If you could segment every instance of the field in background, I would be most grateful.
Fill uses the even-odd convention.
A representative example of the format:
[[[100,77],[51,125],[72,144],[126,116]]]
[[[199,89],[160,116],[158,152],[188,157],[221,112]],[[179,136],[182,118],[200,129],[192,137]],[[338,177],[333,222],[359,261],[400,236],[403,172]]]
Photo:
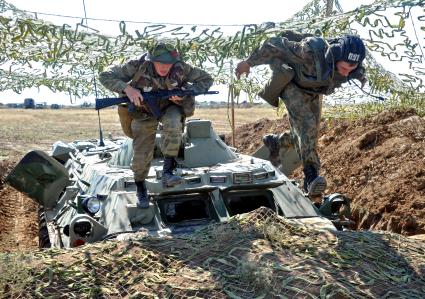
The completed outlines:
[[[61,109],[57,110],[41,109],[0,109],[0,160],[16,155],[21,155],[26,152],[33,149],[49,150],[53,142],[59,140],[66,142],[77,140],[99,139],[97,112],[93,109]],[[425,101],[423,93],[407,99],[387,100],[383,102],[376,101],[359,105],[325,105],[323,111],[322,118],[328,121],[339,119],[354,120],[374,115],[385,110],[396,109],[414,109],[418,116],[425,116]],[[192,118],[210,119],[217,133],[231,133],[230,112],[227,108],[197,108]],[[282,117],[277,114],[277,110],[270,107],[254,107],[250,108],[235,108],[235,119],[236,127],[264,118],[274,119]],[[123,136],[116,109],[103,109],[101,113],[102,126],[105,139],[110,134],[117,136]]]
[[[60,140],[66,142],[77,140],[95,139],[99,137],[97,111],[90,109],[35,110],[31,109],[0,109],[0,159],[8,159],[9,156],[20,155],[34,149],[49,150],[53,142]],[[215,109],[197,109],[193,118],[210,119],[215,129],[218,133],[227,133],[231,132],[231,127],[229,123],[230,113],[226,108],[219,108]],[[235,122],[237,126],[260,119],[265,117],[270,119],[279,118],[275,110],[271,108],[259,108],[239,108],[235,110]],[[115,109],[103,109],[100,114],[104,138],[108,138],[109,133],[113,136],[123,136],[117,113]]]

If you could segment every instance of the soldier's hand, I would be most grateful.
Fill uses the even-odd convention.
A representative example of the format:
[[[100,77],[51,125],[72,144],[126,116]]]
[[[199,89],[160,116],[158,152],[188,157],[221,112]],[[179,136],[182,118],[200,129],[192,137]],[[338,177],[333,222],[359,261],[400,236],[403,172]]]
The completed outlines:
[[[245,61],[241,61],[236,67],[235,72],[237,79],[240,79],[241,75],[244,74],[248,75],[250,72],[250,65]]]
[[[137,107],[141,107],[143,101],[143,97],[138,89],[131,87],[133,86],[127,85],[125,89],[124,90],[125,93],[132,103]]]
[[[182,102],[183,98],[178,96],[172,96],[168,99],[177,105],[181,106],[182,104]]]

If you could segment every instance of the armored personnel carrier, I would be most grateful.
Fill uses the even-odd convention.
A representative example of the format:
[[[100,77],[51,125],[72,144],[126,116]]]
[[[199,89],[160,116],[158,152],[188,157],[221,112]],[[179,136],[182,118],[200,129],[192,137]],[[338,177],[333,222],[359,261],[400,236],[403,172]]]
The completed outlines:
[[[320,206],[316,206],[303,193],[296,183],[290,180],[282,171],[267,160],[238,153],[219,138],[213,129],[209,120],[188,120],[185,126],[182,144],[178,159],[177,174],[185,178],[182,184],[169,188],[163,188],[161,180],[163,158],[159,146],[155,147],[154,159],[147,180],[147,186],[150,198],[149,209],[139,209],[136,204],[136,187],[131,169],[132,151],[132,138],[111,138],[100,145],[98,140],[78,141],[70,143],[56,142],[50,154],[40,151],[29,152],[10,173],[6,180],[10,185],[23,192],[40,204],[40,247],[74,247],[103,240],[123,237],[132,234],[145,234],[159,236],[189,233],[212,223],[227,221],[229,217],[263,207],[270,208],[278,214],[294,221],[334,230],[343,226],[339,212],[339,206],[348,204],[347,199],[339,193],[324,197]],[[258,152],[266,155],[267,150],[263,148]],[[161,130],[156,137],[159,145]]]

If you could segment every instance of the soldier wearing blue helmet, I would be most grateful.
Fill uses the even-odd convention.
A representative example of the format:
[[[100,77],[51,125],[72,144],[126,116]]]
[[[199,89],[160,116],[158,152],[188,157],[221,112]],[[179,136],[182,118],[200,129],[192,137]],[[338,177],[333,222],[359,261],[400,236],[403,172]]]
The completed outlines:
[[[330,95],[339,87],[350,79],[357,79],[364,85],[366,81],[364,69],[362,65],[366,53],[364,43],[357,35],[347,35],[327,41],[323,38],[313,36],[309,34],[304,35],[293,31],[288,30],[282,32],[280,36],[266,40],[262,45],[253,51],[249,58],[239,63],[236,68],[236,74],[238,78],[243,74],[249,74],[251,67],[264,64],[269,64],[272,70],[271,78],[259,95],[271,104],[277,106],[280,97],[282,99],[287,109],[291,127],[291,138],[303,165],[304,179],[304,189],[309,196],[317,196],[322,194],[327,186],[326,179],[319,175],[321,165],[317,150],[317,145],[321,115],[322,95]],[[272,155],[276,155],[280,146],[287,142],[287,134],[271,134],[263,138],[264,143],[271,149]]]

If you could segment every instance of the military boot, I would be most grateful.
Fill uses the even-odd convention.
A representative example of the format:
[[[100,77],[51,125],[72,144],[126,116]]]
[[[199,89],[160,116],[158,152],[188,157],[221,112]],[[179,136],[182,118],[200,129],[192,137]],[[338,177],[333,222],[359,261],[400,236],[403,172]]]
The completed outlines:
[[[308,196],[317,196],[323,194],[326,189],[327,185],[326,179],[324,177],[320,176],[319,176],[317,171],[313,166],[309,165],[308,165],[304,167],[303,171],[305,175],[304,182],[304,190],[307,192]]]
[[[141,181],[139,181],[135,182],[137,187],[137,207],[140,208],[145,209],[149,207],[149,198],[147,192],[146,183],[145,185],[145,180]]]
[[[174,157],[165,157],[164,160],[162,177],[162,181],[163,187],[172,187],[181,183],[182,183],[182,178],[179,176],[173,175],[173,170],[175,169],[176,163]]]
[[[271,163],[275,166],[277,166],[280,164],[279,149],[280,149],[279,142],[279,135],[275,134],[269,134],[264,136],[262,140],[264,144],[269,150],[270,154],[269,159]]]

